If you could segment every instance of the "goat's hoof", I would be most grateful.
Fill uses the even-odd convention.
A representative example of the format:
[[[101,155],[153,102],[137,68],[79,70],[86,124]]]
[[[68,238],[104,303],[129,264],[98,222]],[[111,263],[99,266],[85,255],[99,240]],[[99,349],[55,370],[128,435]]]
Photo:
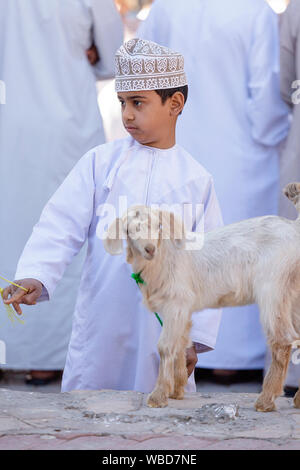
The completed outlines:
[[[255,407],[256,411],[261,412],[268,412],[275,411],[276,409],[275,402],[265,401],[259,397],[256,402],[255,405]]]
[[[299,389],[294,397],[293,403],[294,401],[294,405],[296,408],[300,408],[300,389]]]
[[[173,399],[182,400],[184,397],[184,390],[180,391],[176,391],[169,396],[169,398]]]
[[[147,406],[155,408],[162,408],[167,406],[168,405],[168,401],[166,397],[159,393],[152,392],[149,396],[147,400]]]

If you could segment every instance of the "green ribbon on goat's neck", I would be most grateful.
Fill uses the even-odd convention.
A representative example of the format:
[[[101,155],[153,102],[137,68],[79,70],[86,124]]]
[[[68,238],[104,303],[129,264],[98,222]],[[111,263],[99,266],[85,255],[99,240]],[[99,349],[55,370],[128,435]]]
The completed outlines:
[[[141,275],[141,271],[138,273],[133,273],[132,272],[131,277],[136,281],[137,285],[140,284],[146,284],[144,280],[142,279]],[[163,323],[158,313],[154,312],[161,326],[163,326]]]

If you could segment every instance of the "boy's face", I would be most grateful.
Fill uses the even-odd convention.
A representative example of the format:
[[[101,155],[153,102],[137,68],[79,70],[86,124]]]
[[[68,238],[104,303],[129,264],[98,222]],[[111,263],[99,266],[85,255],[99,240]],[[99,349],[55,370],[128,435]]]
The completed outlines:
[[[168,98],[164,104],[163,104],[160,96],[154,91],[135,91],[131,92],[118,92],[118,98],[121,104],[122,120],[125,128],[133,138],[142,144],[150,146],[164,148],[167,144],[168,138],[175,129],[177,114],[173,112],[172,102],[172,98]]]

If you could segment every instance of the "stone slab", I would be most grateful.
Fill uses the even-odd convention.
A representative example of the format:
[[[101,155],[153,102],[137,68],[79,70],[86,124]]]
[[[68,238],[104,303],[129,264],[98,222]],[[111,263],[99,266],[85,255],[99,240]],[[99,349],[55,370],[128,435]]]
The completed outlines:
[[[258,413],[253,407],[258,394],[246,393],[199,393],[187,394],[183,400],[169,400],[168,408],[154,409],[146,406],[147,395],[138,392],[105,390],[95,391],[79,391],[67,393],[43,393],[14,391],[2,388],[0,392],[0,449],[41,449],[67,449],[71,450],[84,449],[170,450],[209,449],[300,449],[300,410],[293,407],[292,399],[280,397],[277,401],[277,411],[269,413]],[[214,404],[220,406],[233,406],[237,411],[236,416],[220,419],[210,412]]]

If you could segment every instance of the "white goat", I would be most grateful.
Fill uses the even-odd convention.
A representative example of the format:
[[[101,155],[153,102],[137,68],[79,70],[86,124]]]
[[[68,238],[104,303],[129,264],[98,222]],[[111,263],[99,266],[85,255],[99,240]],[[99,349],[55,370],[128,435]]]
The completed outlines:
[[[259,217],[232,224],[205,234],[203,247],[195,252],[184,249],[186,237],[182,237],[183,223],[171,213],[152,209],[145,206],[135,206],[121,219],[116,219],[109,228],[104,244],[110,254],[121,254],[123,247],[123,239],[127,237],[127,260],[132,266],[134,272],[139,273],[146,284],[140,284],[145,304],[151,312],[159,312],[163,320],[163,328],[158,344],[160,359],[159,375],[155,388],[148,398],[147,404],[152,407],[162,407],[167,405],[168,397],[182,399],[187,379],[185,351],[190,344],[189,336],[192,313],[203,309],[252,304],[257,303],[260,309],[261,322],[272,352],[272,362],[263,384],[263,389],[256,402],[256,410],[261,411],[271,411],[275,409],[274,399],[281,395],[289,361],[292,343],[300,338],[300,216],[294,221],[275,216]],[[285,189],[285,195],[296,204],[296,208],[300,213],[300,183],[291,183]],[[300,409],[300,389],[294,397],[294,406]],[[171,237],[164,237],[165,232]]]

